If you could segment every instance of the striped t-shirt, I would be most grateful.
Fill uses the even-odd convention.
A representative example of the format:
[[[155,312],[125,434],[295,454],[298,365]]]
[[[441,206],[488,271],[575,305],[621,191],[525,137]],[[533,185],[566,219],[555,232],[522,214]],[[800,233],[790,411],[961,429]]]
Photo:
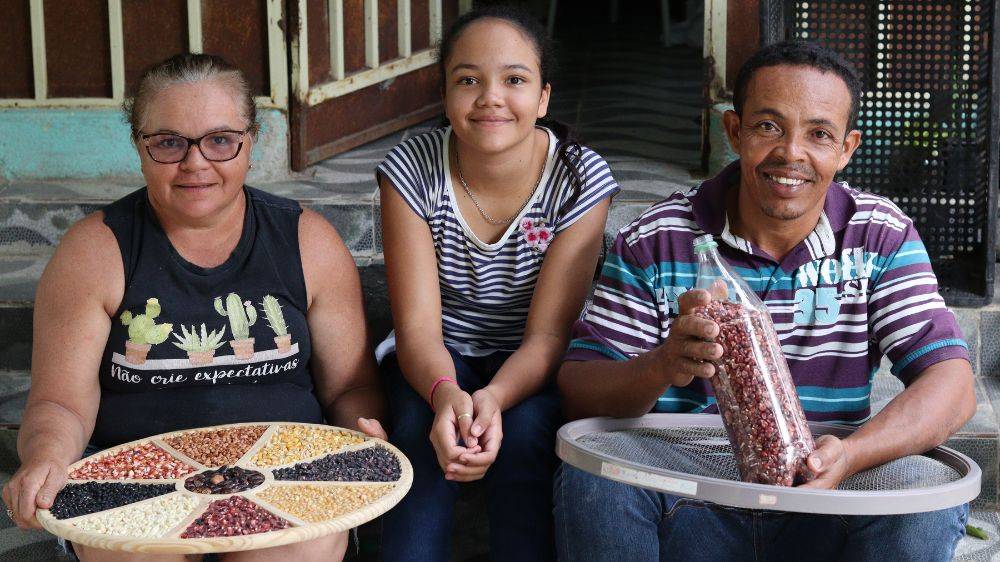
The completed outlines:
[[[570,171],[557,156],[559,141],[551,131],[544,129],[549,135],[548,155],[539,185],[529,202],[496,243],[482,242],[468,226],[460,211],[451,178],[448,148],[451,130],[448,126],[409,139],[394,148],[378,166],[376,174],[385,176],[417,215],[428,223],[436,250],[441,296],[443,335],[445,344],[463,355],[484,355],[497,351],[515,351],[521,343],[532,296],[544,256],[538,244],[530,240],[522,223],[529,218],[535,226],[547,226],[555,236],[576,222],[598,203],[618,192],[619,188],[606,162],[596,153],[584,147],[578,162],[584,181],[575,201],[567,206],[574,194]],[[392,332],[376,351],[378,361],[395,350],[395,336]]]
[[[675,194],[652,207],[620,231],[604,265],[592,302],[583,320],[576,324],[567,360],[627,359],[662,344],[677,313],[677,296],[695,285],[698,261],[691,246],[695,237],[709,232],[717,239],[721,256],[735,268],[768,307],[808,420],[861,423],[869,417],[872,380],[884,355],[891,359],[893,373],[907,385],[929,365],[952,358],[968,359],[968,351],[953,314],[945,307],[925,248],[909,218],[887,199],[832,182],[827,192],[823,213],[814,231],[779,263],[730,231],[725,210],[726,191],[740,180],[738,161],[687,194]],[[697,378],[686,387],[669,387],[653,407],[656,412],[716,412],[710,383]]]

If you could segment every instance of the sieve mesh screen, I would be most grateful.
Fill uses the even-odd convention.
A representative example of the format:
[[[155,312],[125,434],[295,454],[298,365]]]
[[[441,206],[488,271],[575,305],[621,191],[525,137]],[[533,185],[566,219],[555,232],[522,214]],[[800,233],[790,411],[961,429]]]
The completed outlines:
[[[666,427],[593,432],[580,436],[575,443],[594,454],[645,466],[653,470],[668,470],[699,476],[739,481],[735,460],[725,429],[721,427]],[[913,455],[898,459],[851,476],[840,485],[840,490],[867,491],[900,491],[937,486],[959,481],[963,475],[944,463],[925,456]]]

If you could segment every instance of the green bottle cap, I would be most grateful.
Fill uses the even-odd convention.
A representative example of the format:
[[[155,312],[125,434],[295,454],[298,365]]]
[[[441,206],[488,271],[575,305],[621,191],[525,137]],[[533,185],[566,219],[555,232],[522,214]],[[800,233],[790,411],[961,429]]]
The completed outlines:
[[[718,246],[711,234],[706,234],[696,238],[693,243],[695,252],[700,253],[706,252]]]

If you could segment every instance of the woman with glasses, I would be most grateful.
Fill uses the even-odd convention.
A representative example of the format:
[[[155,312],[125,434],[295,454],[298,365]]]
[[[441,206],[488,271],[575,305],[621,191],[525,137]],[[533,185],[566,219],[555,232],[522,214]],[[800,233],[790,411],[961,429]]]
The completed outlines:
[[[145,73],[135,96],[124,106],[147,186],[81,220],[68,231],[43,274],[36,297],[32,383],[17,446],[23,465],[3,490],[3,499],[19,527],[37,527],[35,508],[48,508],[66,480],[67,465],[96,450],[163,432],[226,423],[277,420],[355,426],[373,436],[385,437],[378,420],[384,407],[365,324],[359,278],[349,251],[326,220],[296,203],[244,185],[258,128],[253,99],[243,74],[215,56],[179,54]],[[346,532],[295,545],[224,555],[223,560],[340,560],[346,550]],[[124,560],[126,555],[77,545],[76,554],[84,560]],[[186,559],[165,554],[157,560]]]

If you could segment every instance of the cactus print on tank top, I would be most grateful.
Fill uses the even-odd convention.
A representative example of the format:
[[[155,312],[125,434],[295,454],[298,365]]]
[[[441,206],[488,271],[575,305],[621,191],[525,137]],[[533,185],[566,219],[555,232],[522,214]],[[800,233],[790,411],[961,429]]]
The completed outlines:
[[[104,208],[104,220],[117,238],[124,264],[125,294],[112,324],[99,375],[101,390],[100,408],[91,443],[105,447],[159,433],[209,425],[255,421],[296,421],[318,423],[323,419],[309,370],[311,347],[306,316],[307,300],[298,244],[298,221],[302,210],[296,202],[245,187],[247,205],[242,233],[236,248],[222,265],[204,269],[185,260],[173,247],[152,211],[144,188]]]

